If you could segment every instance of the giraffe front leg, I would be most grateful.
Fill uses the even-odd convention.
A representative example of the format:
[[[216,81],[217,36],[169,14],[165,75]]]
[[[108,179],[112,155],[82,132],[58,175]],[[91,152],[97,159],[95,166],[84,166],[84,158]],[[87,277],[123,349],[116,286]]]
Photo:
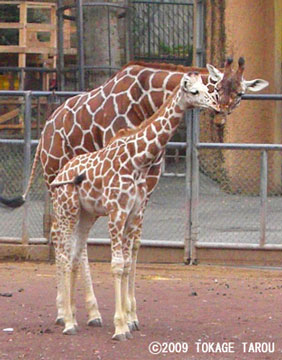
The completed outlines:
[[[128,216],[125,212],[118,211],[110,213],[109,218],[109,230],[111,238],[111,249],[112,255],[111,268],[112,274],[114,278],[115,296],[115,313],[114,318],[115,332],[112,338],[118,341],[122,341],[126,340],[126,334],[130,333],[129,329],[127,324],[126,317],[122,304],[122,292],[124,289],[124,285],[122,288],[122,279],[124,271],[124,265],[125,265],[122,247],[123,247],[123,234],[126,221]]]
[[[137,257],[141,242],[139,236],[138,238],[134,240],[134,242],[132,252],[132,264],[129,276],[129,296],[130,308],[129,323],[129,327],[131,331],[140,330],[139,321],[138,321],[136,304],[135,291],[136,268],[137,261]]]
[[[121,282],[121,291],[122,309],[124,314],[125,320],[128,326],[128,329],[131,330],[130,326],[131,320],[131,316],[130,318],[131,312],[131,304],[129,296],[129,275],[131,267],[131,252],[128,256],[124,253],[125,259],[124,269],[123,272]],[[129,339],[133,338],[133,337],[130,332],[131,331],[129,331],[125,334],[127,339]]]
[[[136,308],[135,287],[136,271],[137,257],[138,253],[141,243],[141,233],[143,220],[144,212],[146,202],[145,200],[140,209],[139,213],[133,220],[129,228],[127,236],[132,245],[132,263],[131,268],[129,274],[129,299],[130,309],[128,319],[129,327],[131,331],[140,330],[139,323],[137,316]]]
[[[76,263],[72,265],[74,266],[73,267],[71,271],[71,276],[70,281],[71,279],[70,286],[70,292],[71,304],[71,308],[74,326],[77,331],[78,327],[78,324],[76,318],[76,313],[75,298],[75,294],[77,281],[78,275],[79,265],[80,264]]]
[[[111,268],[114,279],[115,295],[115,313],[114,318],[115,332],[112,338],[113,340],[122,341],[126,340],[127,337],[130,332],[127,324],[126,319],[125,312],[123,311],[122,300],[122,280],[124,268],[124,262],[122,258],[118,259],[114,258],[112,261]]]

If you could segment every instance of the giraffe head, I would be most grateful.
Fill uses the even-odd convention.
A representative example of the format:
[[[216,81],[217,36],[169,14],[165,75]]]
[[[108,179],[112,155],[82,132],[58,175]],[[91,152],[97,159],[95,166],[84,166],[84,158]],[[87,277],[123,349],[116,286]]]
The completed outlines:
[[[182,93],[182,98],[184,106],[187,107],[192,104],[195,107],[199,107],[211,109],[219,113],[219,106],[217,102],[214,97],[210,95],[208,87],[203,83],[201,75],[197,72],[190,72],[184,75],[181,81],[180,86]]]
[[[247,90],[254,92],[260,91],[261,90],[268,86],[268,82],[262,79],[257,79],[246,81],[243,76],[245,61],[243,57],[239,57],[237,72],[232,69],[233,58],[228,58],[225,63],[224,72],[222,72],[213,66],[207,63],[207,67],[210,75],[210,80],[214,86],[214,88],[217,92],[218,104],[219,102],[220,111],[222,114],[227,115],[231,113],[239,104],[243,95],[244,95]]]

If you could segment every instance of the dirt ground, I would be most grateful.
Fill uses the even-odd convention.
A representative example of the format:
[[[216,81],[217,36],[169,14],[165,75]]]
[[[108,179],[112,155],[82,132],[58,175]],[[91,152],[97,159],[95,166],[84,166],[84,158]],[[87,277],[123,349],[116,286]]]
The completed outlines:
[[[103,319],[103,328],[89,328],[86,324],[86,312],[84,306],[83,287],[79,284],[77,296],[79,331],[75,336],[62,335],[62,328],[54,323],[56,315],[55,299],[56,295],[55,278],[55,265],[40,263],[5,262],[0,264],[0,360],[30,359],[63,360],[90,360],[169,359],[188,360],[231,359],[240,360],[269,359],[282,360],[282,308],[281,304],[282,282],[282,270],[241,269],[235,268],[201,266],[191,267],[180,265],[138,265],[137,281],[137,304],[141,331],[133,333],[134,339],[123,342],[116,342],[111,339],[113,332],[114,299],[113,280],[110,274],[110,265],[103,263],[91,264],[96,294]],[[153,356],[148,349],[151,342],[159,342],[153,344],[151,350],[160,353]]]

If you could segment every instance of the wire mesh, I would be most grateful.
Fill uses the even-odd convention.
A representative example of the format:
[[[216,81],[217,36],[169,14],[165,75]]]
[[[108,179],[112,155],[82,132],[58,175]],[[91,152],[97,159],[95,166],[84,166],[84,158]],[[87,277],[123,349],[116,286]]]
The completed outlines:
[[[185,208],[185,178],[169,177],[161,177],[159,184],[150,198],[148,206],[145,212],[144,221],[142,231],[142,239],[148,240],[171,241],[184,242],[185,230],[186,209]],[[93,227],[90,233],[90,238],[109,238],[107,218],[100,218]]]
[[[260,240],[261,202],[260,193],[261,180],[260,177],[261,166],[260,161],[260,151],[248,150],[230,150],[202,149],[199,152],[200,170],[200,192],[199,211],[200,233],[199,242],[227,242],[239,244],[249,243],[258,244]],[[268,169],[268,193],[266,215],[266,244],[281,244],[281,199],[282,192],[281,181],[281,152],[273,152],[269,154]]]

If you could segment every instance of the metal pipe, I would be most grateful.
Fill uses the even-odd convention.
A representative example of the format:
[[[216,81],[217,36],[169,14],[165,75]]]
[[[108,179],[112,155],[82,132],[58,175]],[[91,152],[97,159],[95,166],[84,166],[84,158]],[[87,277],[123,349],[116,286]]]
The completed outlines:
[[[3,72],[19,72],[23,71],[28,72],[44,72],[53,73],[58,71],[59,70],[53,69],[52,69],[41,67],[15,67],[11,66],[3,67],[5,66],[0,66],[0,71]]]
[[[187,2],[168,2],[166,1],[165,3],[160,1],[155,1],[153,2],[155,4],[164,5],[192,5],[192,6],[194,5],[194,1],[192,0],[187,0]],[[139,4],[152,4],[152,2],[151,1],[141,1],[137,0],[139,1],[132,1],[133,5],[134,3]]]
[[[178,248],[183,249],[184,245],[183,242],[175,241],[152,240],[141,240],[141,246],[149,247],[170,248]],[[90,238],[87,240],[87,244],[92,245],[105,245],[107,246],[111,244],[111,243],[110,239],[98,239]],[[19,238],[15,238],[7,237],[5,238],[0,238],[0,244],[2,243],[17,244],[21,243],[21,239]],[[48,244],[48,240],[45,238],[32,238],[29,240],[29,244]]]
[[[192,167],[191,174],[192,178],[191,195],[191,259],[190,263],[195,265],[196,261],[196,244],[198,240],[199,230],[199,221],[198,217],[199,207],[199,165],[197,144],[199,139],[199,111],[195,109],[192,110],[193,115],[192,128]]]
[[[0,144],[24,144],[24,139],[0,139]],[[31,145],[38,145],[39,141],[40,140],[31,140]]]
[[[112,3],[102,2],[96,2],[94,3],[83,3],[83,6],[101,6],[112,7],[121,9],[125,9],[128,7],[125,5]]]
[[[78,49],[78,53],[77,51],[78,57],[79,70],[78,74],[79,86],[79,90],[82,91],[85,89],[85,71],[84,52],[83,31],[83,9],[82,0],[76,0],[76,8],[77,14],[76,18],[77,24],[77,31]]]
[[[111,39],[110,22],[110,9],[111,8],[107,7],[107,18],[108,34],[108,48],[109,64],[109,76],[111,76],[112,59],[111,48]]]
[[[218,248],[219,249],[249,250],[266,250],[271,251],[282,250],[282,245],[278,244],[267,244],[262,248],[257,244],[246,243],[244,244],[218,243],[197,242],[196,248],[201,249],[207,248],[214,249]],[[150,240],[141,240],[141,246],[156,247],[164,248],[162,247],[171,248],[183,248],[184,246],[183,242],[176,241]],[[86,242],[90,245],[110,245],[110,239],[97,239],[91,238]],[[22,239],[20,238],[4,237],[0,239],[0,244],[6,243],[13,244],[20,244]],[[29,240],[29,244],[47,244],[48,240],[45,238],[32,238]]]
[[[246,100],[274,100],[278,101],[282,100],[282,94],[262,94],[258,95],[244,95],[243,99]],[[74,94],[78,94],[84,92],[82,91],[58,91],[54,92],[48,91],[50,92],[44,91],[33,91],[32,94],[34,96],[44,96],[49,95],[52,93],[54,93],[59,96],[71,96]],[[0,96],[24,96],[27,91],[9,90],[0,90]],[[96,68],[97,69],[108,69],[108,67],[106,66],[85,66],[86,69]],[[72,69],[64,69],[64,71],[69,71]],[[73,71],[77,70],[74,66]],[[41,71],[36,67],[37,71]],[[206,143],[200,143],[200,145],[204,144]]]
[[[23,180],[23,184],[24,192],[27,187],[31,162],[31,104],[31,100],[32,92],[30,91],[25,93],[25,103],[24,126],[24,159]],[[22,227],[22,244],[27,245],[29,240],[28,226],[29,224],[29,197],[28,195],[24,204],[24,213]]]
[[[192,169],[191,165],[192,161],[192,146],[191,142],[192,134],[192,111],[185,111],[186,135],[186,139],[187,143],[186,152],[186,180],[185,185],[186,203],[185,207],[186,213],[185,231],[184,246],[184,263],[189,264],[191,259],[191,196],[192,174]]]
[[[282,100],[282,94],[246,94],[242,96],[243,101],[244,100]]]
[[[64,90],[64,75],[63,71],[64,67],[64,36],[63,27],[64,23],[63,16],[63,12],[58,10],[57,14],[58,18],[57,27],[58,31],[57,35],[58,49],[58,85],[60,90]],[[63,4],[63,0],[58,0],[58,6],[59,10],[61,8]]]
[[[207,248],[216,249],[225,249],[246,250],[282,250],[282,245],[278,244],[266,244],[263,248],[258,244],[254,244],[248,243],[242,244],[222,243],[218,243],[198,242],[195,246],[199,249]]]
[[[268,165],[267,152],[268,151],[264,150],[261,153],[261,159],[260,180],[260,247],[264,247],[266,240],[266,226],[267,204],[267,181]]]
[[[237,150],[272,150],[270,151],[275,150],[282,151],[282,145],[280,144],[253,144],[247,143],[243,144],[233,143],[198,143],[197,146],[198,149],[216,149]]]

